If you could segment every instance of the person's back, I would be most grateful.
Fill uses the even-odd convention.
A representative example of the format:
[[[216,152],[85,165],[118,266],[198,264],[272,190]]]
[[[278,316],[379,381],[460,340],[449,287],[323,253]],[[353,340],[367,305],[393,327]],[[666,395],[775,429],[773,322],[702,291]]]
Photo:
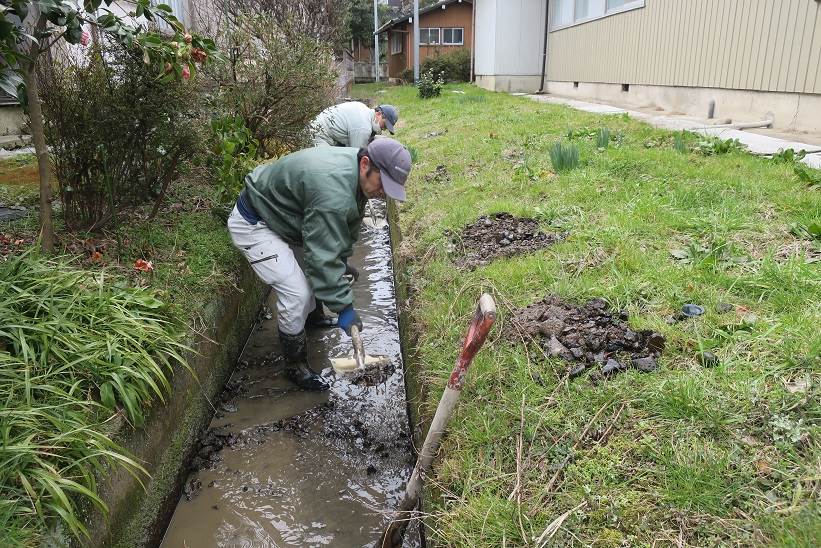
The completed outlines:
[[[329,107],[319,114],[312,124],[314,146],[341,146],[359,148],[365,147],[374,133],[382,129],[375,125],[375,111],[359,101],[351,101]]]

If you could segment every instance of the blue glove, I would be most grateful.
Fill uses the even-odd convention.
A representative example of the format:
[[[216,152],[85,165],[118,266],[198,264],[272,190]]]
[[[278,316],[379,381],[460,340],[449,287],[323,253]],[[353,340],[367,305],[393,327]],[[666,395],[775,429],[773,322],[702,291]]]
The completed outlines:
[[[345,332],[349,337],[351,334],[351,327],[356,325],[360,332],[363,330],[363,325],[361,320],[354,309],[352,305],[349,305],[338,314],[338,326],[345,331]]]

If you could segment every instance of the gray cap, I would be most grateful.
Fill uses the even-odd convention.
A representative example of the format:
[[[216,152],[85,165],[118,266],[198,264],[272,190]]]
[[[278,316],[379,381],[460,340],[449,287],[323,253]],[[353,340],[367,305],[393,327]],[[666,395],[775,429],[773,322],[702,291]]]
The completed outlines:
[[[382,113],[385,120],[387,129],[389,130],[391,134],[394,134],[394,126],[398,121],[399,117],[398,110],[394,105],[384,104],[379,106],[375,109]]]
[[[403,202],[406,198],[405,184],[411,169],[411,156],[408,150],[400,143],[393,139],[385,137],[374,139],[368,146],[368,155],[372,163],[379,169],[383,188],[386,195],[395,200]]]

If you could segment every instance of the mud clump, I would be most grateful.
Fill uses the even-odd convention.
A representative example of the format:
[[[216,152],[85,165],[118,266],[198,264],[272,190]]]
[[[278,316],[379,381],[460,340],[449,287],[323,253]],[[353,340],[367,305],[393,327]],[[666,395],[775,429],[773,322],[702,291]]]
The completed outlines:
[[[555,296],[549,296],[543,300],[515,311],[505,331],[505,336],[510,340],[534,341],[542,347],[547,355],[576,363],[568,369],[568,377],[573,378],[581,375],[590,367],[596,366],[593,379],[612,376],[631,367],[643,372],[651,372],[658,368],[657,361],[664,349],[665,339],[660,333],[649,331],[634,331],[627,325],[628,313],[621,311],[611,311],[608,304],[602,299],[593,299],[581,306],[568,303]]]
[[[445,185],[449,185],[451,182],[451,178],[449,173],[445,165],[438,165],[434,171],[430,173],[425,176],[425,182],[429,184]]]
[[[497,213],[492,215],[479,217],[476,222],[463,228],[462,233],[453,239],[454,246],[463,256],[455,261],[458,267],[470,269],[487,264],[494,259],[524,254],[545,248],[564,239],[566,234],[540,232],[538,220],[527,218],[518,218],[508,213]]]

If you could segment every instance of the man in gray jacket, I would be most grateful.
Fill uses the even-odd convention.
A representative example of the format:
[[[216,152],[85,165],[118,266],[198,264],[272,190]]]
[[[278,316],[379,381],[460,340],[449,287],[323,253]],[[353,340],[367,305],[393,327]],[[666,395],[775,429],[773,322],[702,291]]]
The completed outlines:
[[[332,106],[321,112],[314,120],[311,125],[314,146],[341,146],[357,148],[365,148],[374,136],[386,129],[393,135],[394,126],[398,121],[398,112],[396,107],[387,104],[379,106],[373,109],[358,101],[351,101]]]

